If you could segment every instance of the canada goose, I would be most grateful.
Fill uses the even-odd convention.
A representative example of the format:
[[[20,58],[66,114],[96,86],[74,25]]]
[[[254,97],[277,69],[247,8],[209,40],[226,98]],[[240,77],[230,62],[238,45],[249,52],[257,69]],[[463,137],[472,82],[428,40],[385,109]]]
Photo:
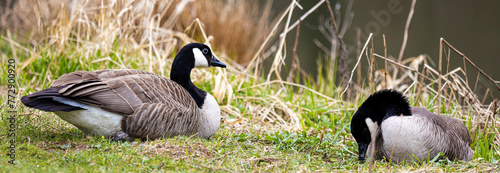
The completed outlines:
[[[474,153],[469,146],[471,143],[469,132],[466,126],[460,121],[454,118],[444,116],[440,116],[418,107],[410,107],[408,101],[400,92],[393,90],[382,90],[371,95],[367,99],[359,108],[353,116],[351,123],[351,132],[357,143],[359,148],[359,161],[364,160],[371,145],[372,138],[375,137],[375,150],[374,159],[380,159],[385,158],[397,163],[402,161],[409,162],[414,161],[421,162],[433,158],[441,152],[446,157],[452,160],[460,160],[469,161]]]
[[[216,132],[220,124],[220,109],[217,102],[213,96],[195,86],[190,79],[191,70],[196,67],[227,67],[224,63],[220,62],[212,53],[208,46],[198,43],[190,43],[183,47],[176,56],[173,62],[169,79],[160,76],[149,72],[129,69],[123,69],[90,71],[78,71],[62,75],[58,80],[54,81],[51,87],[20,98],[22,102],[26,106],[45,111],[53,112],[62,119],[74,125],[82,131],[89,134],[110,137],[115,137],[115,140],[133,140],[133,138],[150,139],[180,135],[193,135],[203,138],[208,138]]]

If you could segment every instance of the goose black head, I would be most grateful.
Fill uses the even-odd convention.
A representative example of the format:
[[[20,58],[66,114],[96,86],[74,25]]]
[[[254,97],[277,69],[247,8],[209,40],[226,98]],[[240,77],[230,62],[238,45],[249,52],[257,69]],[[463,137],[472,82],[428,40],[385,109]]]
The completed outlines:
[[[190,78],[191,71],[193,68],[204,67],[221,67],[225,69],[226,65],[218,60],[213,54],[211,50],[207,45],[199,43],[191,43],[184,46],[178,53],[173,61],[170,75],[170,79],[174,81],[179,84],[186,89],[195,101],[200,109],[202,108],[206,97],[206,92],[196,87],[192,82]]]
[[[353,136],[358,144],[359,160],[361,161],[365,159],[367,149],[371,141],[372,137],[374,138],[377,132],[378,128],[383,121],[391,116],[397,116],[401,115],[410,116],[411,112],[410,106],[406,98],[399,92],[395,90],[383,90],[375,93],[368,97],[362,104],[355,113],[352,118],[351,125],[351,132]]]
[[[221,67],[225,69],[226,65],[218,60],[213,54],[211,50],[207,45],[199,43],[191,43],[184,46],[178,53],[173,61],[171,71],[170,78],[185,87],[191,83],[190,76],[191,71],[193,68],[204,67]]]
[[[180,50],[176,56],[172,65],[172,71],[175,71],[179,67],[184,67],[189,69],[201,67],[221,67],[225,69],[226,65],[218,60],[213,54],[211,50],[207,45],[199,43],[191,43],[186,45]]]

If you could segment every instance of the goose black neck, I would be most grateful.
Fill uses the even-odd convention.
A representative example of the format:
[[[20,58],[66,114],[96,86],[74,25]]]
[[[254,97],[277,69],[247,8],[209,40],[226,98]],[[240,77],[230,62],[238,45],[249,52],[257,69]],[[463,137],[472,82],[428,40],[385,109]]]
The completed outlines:
[[[411,112],[409,108],[410,107],[401,107],[400,105],[396,105],[388,104],[390,105],[384,104],[378,104],[380,105],[376,105],[373,107],[360,107],[360,109],[358,109],[358,114],[362,116],[364,115],[365,117],[361,119],[369,118],[373,120],[371,121],[377,122],[378,125],[381,125],[382,121],[392,116],[401,116],[399,115],[407,116],[411,116]],[[372,106],[374,105],[370,105],[368,106]]]
[[[172,65],[171,73],[170,75],[170,79],[174,81],[180,85],[187,90],[196,103],[199,108],[202,108],[205,98],[207,93],[204,91],[196,87],[192,82],[190,78],[190,74],[192,69],[187,65],[182,65],[182,61],[178,61],[178,60],[177,56]]]
[[[358,110],[360,116],[365,116],[370,118],[375,121],[380,125],[382,121],[392,116],[398,116],[402,115],[407,116],[411,116],[411,109],[409,104],[406,98],[400,92],[393,90],[383,90],[373,94],[362,104]]]
[[[385,109],[385,115],[381,116],[381,118],[383,117],[380,122],[392,116],[401,116],[401,115],[405,116],[409,116],[411,115],[411,111],[410,111],[409,107],[402,107],[399,105],[388,105]]]

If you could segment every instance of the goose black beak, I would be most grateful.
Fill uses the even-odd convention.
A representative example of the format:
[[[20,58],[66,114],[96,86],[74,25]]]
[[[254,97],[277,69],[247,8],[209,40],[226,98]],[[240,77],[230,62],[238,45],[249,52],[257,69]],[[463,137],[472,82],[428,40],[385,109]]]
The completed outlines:
[[[216,67],[226,68],[226,64],[225,64],[221,62],[214,56],[212,56],[211,66]]]
[[[359,156],[359,161],[361,161],[365,160],[367,148],[368,148],[368,144],[364,143],[358,143],[358,148],[359,146],[358,150]]]

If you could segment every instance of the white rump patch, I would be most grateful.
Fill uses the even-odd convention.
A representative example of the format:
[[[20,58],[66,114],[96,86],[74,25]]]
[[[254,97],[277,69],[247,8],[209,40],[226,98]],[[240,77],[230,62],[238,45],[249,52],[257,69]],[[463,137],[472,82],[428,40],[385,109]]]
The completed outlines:
[[[117,132],[121,130],[121,121],[124,117],[124,116],[106,111],[103,110],[97,107],[85,105],[85,110],[77,110],[69,112],[55,111],[54,113],[64,120],[74,125],[79,129],[85,133],[90,134],[107,137],[111,136],[115,136]],[[69,104],[73,106],[82,107],[83,104],[70,100],[73,104]],[[67,104],[69,99],[62,99],[65,101],[57,100]],[[73,105],[75,103],[82,105]]]
[[[195,66],[194,66],[195,68],[204,67],[209,67],[209,64],[207,59],[203,54],[199,48],[193,48],[193,52],[195,60]]]

